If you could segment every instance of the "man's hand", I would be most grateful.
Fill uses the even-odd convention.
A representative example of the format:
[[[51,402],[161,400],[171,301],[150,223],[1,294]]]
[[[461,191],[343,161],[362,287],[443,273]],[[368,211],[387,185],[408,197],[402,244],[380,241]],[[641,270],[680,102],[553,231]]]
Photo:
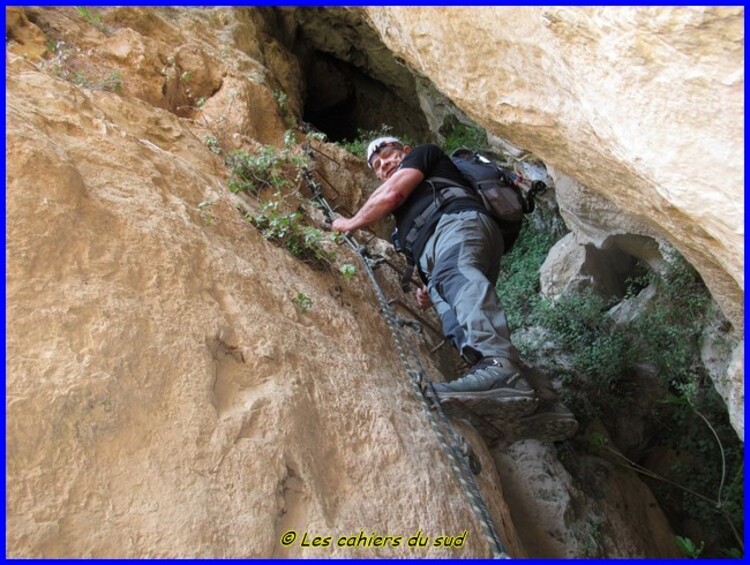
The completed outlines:
[[[432,304],[427,287],[423,286],[418,288],[416,292],[416,299],[418,306],[422,309],[429,308]]]
[[[334,220],[331,225],[331,230],[343,233],[353,231],[350,227],[351,223],[350,219],[340,217]]]

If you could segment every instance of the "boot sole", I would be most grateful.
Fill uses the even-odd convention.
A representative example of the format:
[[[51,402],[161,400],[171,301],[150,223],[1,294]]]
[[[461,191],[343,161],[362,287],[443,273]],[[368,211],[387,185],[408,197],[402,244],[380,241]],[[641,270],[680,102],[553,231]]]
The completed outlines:
[[[514,397],[491,395],[492,390],[479,393],[462,393],[458,396],[441,397],[441,405],[448,416],[460,416],[473,413],[490,422],[503,422],[518,421],[523,417],[532,414],[537,407],[539,401],[537,397],[532,395],[526,396],[514,396]]]
[[[503,429],[505,440],[508,445],[522,440],[533,439],[548,442],[562,441],[572,438],[578,430],[578,423],[572,415],[568,413],[543,412],[525,417]]]
[[[533,439],[545,442],[563,441],[574,436],[578,429],[578,423],[567,409],[561,412],[547,411],[535,414],[531,413],[538,406],[536,401],[511,405],[501,402],[490,403],[485,400],[483,403],[463,402],[445,402],[442,406],[448,416],[467,420],[491,446],[499,445],[508,446],[519,441]]]
[[[521,401],[525,399],[536,400],[538,395],[535,390],[525,391],[518,391],[514,389],[492,389],[483,391],[455,392],[450,391],[442,392],[436,391],[441,401],[457,400],[466,402],[471,401],[487,399],[494,401],[505,402],[514,402]]]

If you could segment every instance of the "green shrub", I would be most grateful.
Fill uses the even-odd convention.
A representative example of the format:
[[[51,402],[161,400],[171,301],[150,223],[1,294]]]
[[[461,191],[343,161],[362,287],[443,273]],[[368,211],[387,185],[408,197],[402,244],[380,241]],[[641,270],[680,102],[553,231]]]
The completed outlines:
[[[302,169],[307,165],[307,157],[294,155],[291,149],[294,143],[293,134],[285,136],[286,147],[281,150],[269,145],[263,146],[257,154],[250,154],[245,151],[239,150],[230,152],[226,157],[226,162],[231,171],[231,176],[228,182],[229,189],[233,192],[245,192],[257,197],[264,188],[270,188],[277,190],[289,188],[291,184],[299,181]]]
[[[540,217],[540,222],[532,222],[526,216],[518,238],[511,252],[503,256],[497,286],[497,291],[505,310],[511,331],[531,324],[530,318],[541,300],[540,295],[539,270],[554,243],[562,237],[563,233],[561,229],[555,227],[549,214],[538,208],[534,214]]]
[[[87,7],[81,6],[77,6],[76,9],[79,14],[85,20],[90,24],[101,31],[102,29],[101,17],[99,13],[95,12],[90,12]]]
[[[336,255],[325,247],[326,242],[333,242],[333,238],[328,234],[315,227],[303,225],[301,221],[303,217],[302,212],[284,210],[282,200],[277,197],[277,199],[265,201],[261,205],[258,214],[248,216],[249,221],[260,230],[264,238],[281,245],[302,261],[320,268],[333,264]]]
[[[657,294],[645,312],[630,325],[629,332],[633,337],[634,344],[642,358],[653,363],[662,382],[666,386],[675,387],[702,380],[706,375],[699,356],[701,335],[706,320],[710,299],[708,292],[700,277],[684,258],[677,256],[669,262],[669,268],[663,277],[655,279]]]
[[[445,136],[444,147],[445,152],[449,154],[453,152],[456,148],[464,147],[479,151],[486,151],[489,147],[486,130],[478,126],[468,126],[462,123],[457,123],[449,129],[449,133]]]
[[[539,269],[553,244],[562,235],[550,221],[529,222],[527,218],[513,251],[504,257],[497,289],[513,332],[533,326],[544,328],[545,340],[555,344],[559,352],[552,358],[539,359],[531,345],[520,353],[533,364],[541,362],[562,379],[564,399],[585,427],[586,421],[599,418],[606,427],[612,424],[611,414],[625,413],[634,394],[643,394],[631,385],[636,363],[652,365],[662,389],[645,391],[652,396],[664,395],[664,401],[654,405],[646,423],[651,444],[680,454],[681,464],[672,468],[667,478],[671,483],[650,481],[651,487],[660,502],[675,519],[675,527],[686,520],[699,524],[705,538],[680,546],[688,554],[736,556],[741,553],[741,539],[744,526],[744,448],[730,424],[724,402],[716,391],[700,357],[701,341],[711,308],[710,296],[699,275],[681,256],[667,257],[669,266],[664,274],[642,273],[626,283],[626,298],[631,298],[649,285],[655,286],[655,294],[641,315],[630,323],[615,326],[608,313],[608,300],[590,291],[563,296],[554,303],[540,297]]]
[[[556,301],[539,300],[529,318],[532,322],[545,328],[572,365],[563,381],[565,385],[564,397],[574,408],[582,421],[598,418],[613,411],[621,411],[623,402],[627,400],[623,393],[625,389],[625,380],[629,374],[632,358],[626,334],[615,330],[613,320],[606,314],[606,301],[593,291],[565,295]]]

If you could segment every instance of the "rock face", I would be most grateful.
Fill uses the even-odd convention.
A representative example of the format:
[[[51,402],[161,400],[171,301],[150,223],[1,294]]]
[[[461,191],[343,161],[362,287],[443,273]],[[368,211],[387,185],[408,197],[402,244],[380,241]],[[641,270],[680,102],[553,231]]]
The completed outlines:
[[[416,8],[377,7],[366,10],[390,50],[427,78],[467,114],[490,131],[531,152],[571,178],[602,195],[671,242],[696,268],[733,325],[742,333],[743,322],[744,178],[743,170],[744,12],[743,8]]]
[[[582,457],[576,464],[578,475],[584,479],[577,484],[550,448],[534,440],[514,444],[505,452],[496,451],[494,455],[513,510],[513,518],[524,544],[533,550],[534,557],[546,558],[601,557],[611,555],[626,557],[674,557],[674,551],[670,550],[672,533],[663,520],[663,516],[652,495],[639,479],[596,457]],[[612,508],[619,508],[621,512],[612,512]]]
[[[6,138],[7,272],[7,478],[6,553],[14,557],[488,557],[487,545],[405,375],[366,277],[346,281],[335,271],[316,271],[262,238],[237,209],[253,205],[226,190],[227,170],[214,146],[257,150],[261,144],[283,145],[285,131],[300,114],[305,94],[299,62],[277,37],[292,34],[270,10],[8,9]],[[557,542],[519,535],[517,526],[544,514],[544,503],[509,459],[494,459],[510,475],[499,477],[490,454],[471,428],[462,428],[485,469],[477,479],[504,544],[512,557],[581,555],[585,547],[563,534],[572,524],[563,504],[547,516],[548,531],[562,532]],[[525,113],[510,104],[508,116],[485,107],[486,124],[515,123],[522,135],[510,137],[599,191],[596,174],[620,175],[622,194],[633,196],[644,171],[635,157],[627,167],[612,159],[612,136],[595,154],[576,146],[594,127],[589,122],[558,123],[529,105]],[[650,506],[649,491],[629,475],[613,482],[595,481],[603,497],[591,514],[617,525],[616,535],[606,532],[607,556],[674,555],[670,533],[662,512]],[[430,35],[466,20],[468,11],[404,11],[384,8],[367,10],[389,43],[413,26],[424,50]],[[595,38],[581,26],[600,12],[520,10],[528,19],[498,29],[514,33],[521,53],[537,29],[562,36],[576,23],[584,52]],[[359,205],[368,179],[362,163],[335,147],[319,145],[326,178],[335,179],[347,208]],[[691,251],[666,212],[678,204],[655,195],[667,181],[655,176],[648,185],[653,200],[635,215]],[[462,102],[481,85],[460,74],[456,80],[464,98],[440,81],[435,59],[399,50],[449,97]],[[706,268],[719,295],[733,257],[732,237],[724,238],[725,246],[691,257]],[[428,536],[468,534],[465,548],[410,549],[404,540],[419,529]],[[400,548],[337,546],[334,540],[359,534],[404,536]],[[563,479],[553,485],[576,500],[576,519],[586,521],[585,501]],[[635,524],[621,504],[623,488],[638,493]],[[302,547],[303,533],[332,537],[331,547]],[[483,97],[504,109],[493,84],[484,76]],[[691,232],[698,240],[719,229],[710,223]],[[279,539],[292,529],[301,537],[286,548]],[[575,172],[564,167],[562,156],[582,158]],[[551,51],[536,52],[547,65],[557,60]],[[706,18],[734,11],[695,11]],[[570,110],[574,103],[566,98],[553,108]],[[300,295],[309,298],[311,307],[294,306]],[[475,57],[494,54],[478,43]],[[556,16],[545,27],[535,14]],[[441,376],[425,356],[429,374]],[[476,16],[506,14],[480,9]],[[658,534],[649,539],[642,526]]]

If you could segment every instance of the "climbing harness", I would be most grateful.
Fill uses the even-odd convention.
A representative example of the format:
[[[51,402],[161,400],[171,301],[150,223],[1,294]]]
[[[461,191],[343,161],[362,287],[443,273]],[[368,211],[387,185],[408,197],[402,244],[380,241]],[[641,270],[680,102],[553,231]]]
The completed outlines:
[[[375,290],[383,313],[397,348],[400,359],[440,445],[448,460],[481,527],[481,531],[490,547],[493,558],[510,558],[494,527],[489,511],[479,490],[474,476],[480,472],[479,461],[473,453],[469,444],[452,426],[441,406],[433,386],[415,350],[407,345],[401,329],[401,320],[395,313],[378,282],[374,273],[374,267],[380,263],[382,258],[371,254],[366,247],[361,245],[349,234],[345,233],[343,237],[345,242],[359,257]],[[320,206],[329,222],[335,220],[335,214],[309,170],[305,169],[302,174],[312,193],[314,199]]]

